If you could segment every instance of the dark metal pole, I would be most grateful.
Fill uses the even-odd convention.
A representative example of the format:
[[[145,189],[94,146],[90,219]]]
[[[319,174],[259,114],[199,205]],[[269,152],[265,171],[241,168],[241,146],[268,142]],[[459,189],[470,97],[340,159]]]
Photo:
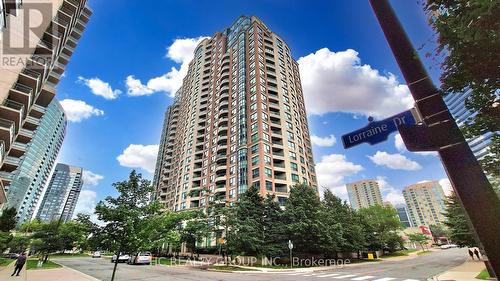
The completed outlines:
[[[415,126],[404,126],[400,128],[401,136],[410,151],[438,151],[443,165],[454,189],[462,204],[479,239],[482,243],[495,273],[500,275],[500,241],[499,237],[500,229],[500,201],[491,186],[477,160],[470,149],[443,100],[427,73],[417,54],[395,14],[388,0],[369,0],[413,97],[416,102],[416,106],[423,118],[423,124]]]

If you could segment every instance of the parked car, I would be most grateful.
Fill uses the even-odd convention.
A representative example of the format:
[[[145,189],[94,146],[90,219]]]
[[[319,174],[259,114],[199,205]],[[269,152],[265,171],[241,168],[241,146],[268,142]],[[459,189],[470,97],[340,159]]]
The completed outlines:
[[[120,253],[118,258],[118,262],[128,262],[129,258],[130,260],[130,255],[127,253]],[[117,256],[116,254],[112,256],[111,261],[113,263],[117,260]]]
[[[101,255],[100,251],[96,251],[92,253],[92,258],[101,258]]]
[[[151,264],[152,258],[152,256],[150,252],[139,252],[134,254],[129,258],[128,263],[129,264],[147,264],[147,265]]]
[[[7,253],[9,254],[5,254],[4,257],[7,258],[12,259],[16,259],[20,256],[19,255],[18,253]]]
[[[443,244],[445,245],[441,245],[440,248],[441,249],[445,249],[456,248],[459,246],[455,244]]]

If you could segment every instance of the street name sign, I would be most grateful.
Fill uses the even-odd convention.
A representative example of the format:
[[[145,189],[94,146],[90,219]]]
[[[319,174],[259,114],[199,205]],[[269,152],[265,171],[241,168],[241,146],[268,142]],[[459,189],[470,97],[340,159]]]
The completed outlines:
[[[397,131],[399,125],[415,125],[416,123],[415,119],[411,110],[408,110],[390,117],[383,120],[370,122],[368,125],[362,128],[344,135],[342,136],[342,140],[344,148],[347,149],[362,143],[368,143],[372,145],[382,142],[387,140],[389,135],[393,132]]]

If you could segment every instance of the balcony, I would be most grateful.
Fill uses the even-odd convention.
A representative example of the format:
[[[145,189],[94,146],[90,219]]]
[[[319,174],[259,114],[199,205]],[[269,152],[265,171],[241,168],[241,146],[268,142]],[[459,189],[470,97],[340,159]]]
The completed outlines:
[[[15,171],[20,164],[21,161],[19,157],[6,156],[3,163],[2,168],[3,171],[11,172]]]
[[[58,73],[54,71],[51,71],[49,74],[48,81],[50,81],[50,82],[55,84],[59,83],[60,80],[62,76],[62,73]]]
[[[34,135],[34,132],[23,128],[19,130],[19,133],[16,139],[18,142],[26,144],[30,142]]]
[[[34,92],[38,92],[41,82],[40,76],[41,76],[40,70],[37,71],[25,68],[26,69],[23,69],[19,76],[18,80],[18,84],[21,84],[34,90]]]
[[[18,142],[14,142],[11,147],[9,154],[11,156],[20,158],[25,153],[27,148],[27,144],[20,143]]]
[[[61,52],[59,56],[59,57],[58,61],[65,65],[68,64],[69,60],[70,60],[70,56],[62,52]]]
[[[26,86],[22,84],[16,83],[13,88],[10,89],[9,94],[9,99],[24,105],[27,109],[30,107],[34,100],[34,92],[31,88]]]
[[[29,113],[30,116],[34,117],[39,119],[42,118],[46,111],[46,108],[36,104],[33,104]]]
[[[8,120],[14,121],[16,129],[20,128],[24,118],[25,114],[25,108],[23,104],[12,100],[6,99],[2,105],[0,107],[0,116]]]
[[[55,96],[55,90],[54,86],[49,83],[45,83],[42,88],[38,97],[36,101],[36,104],[41,105],[39,106],[47,107]]]
[[[15,136],[15,129],[16,131],[15,125],[13,121],[1,118],[0,119],[0,140],[4,143],[5,147],[5,149],[7,152],[10,148]]]
[[[40,119],[32,117],[33,116],[27,116],[23,125],[23,128],[25,128],[29,130],[35,131],[40,124]]]

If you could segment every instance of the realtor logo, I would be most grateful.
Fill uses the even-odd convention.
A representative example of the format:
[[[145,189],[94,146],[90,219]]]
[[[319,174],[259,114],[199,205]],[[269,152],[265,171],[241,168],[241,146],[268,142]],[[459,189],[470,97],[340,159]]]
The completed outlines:
[[[10,0],[6,5],[6,10],[4,11],[7,15],[6,27],[1,33],[1,43],[2,47],[0,55],[2,67],[17,66],[21,63],[26,64],[28,58],[33,54],[35,49],[39,43],[48,48],[38,54],[41,57],[48,59],[52,57],[52,49],[58,39],[50,34],[57,34],[55,29],[56,25],[51,23],[53,16],[53,4],[49,2],[35,3],[25,2],[21,5],[18,1]],[[52,30],[47,29],[52,28]]]

